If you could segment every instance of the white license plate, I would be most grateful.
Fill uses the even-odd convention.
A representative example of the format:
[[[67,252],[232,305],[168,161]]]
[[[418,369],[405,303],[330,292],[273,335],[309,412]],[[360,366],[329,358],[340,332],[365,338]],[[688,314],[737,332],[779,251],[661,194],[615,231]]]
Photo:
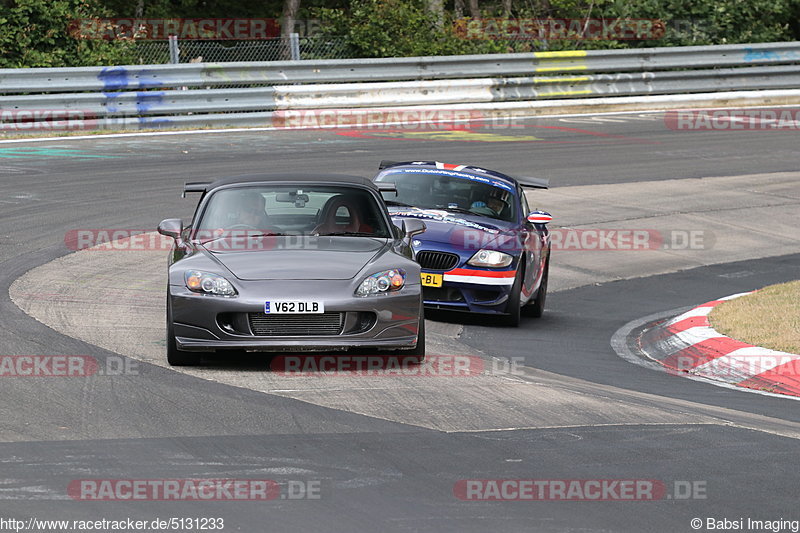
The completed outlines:
[[[324,313],[324,306],[323,302],[317,301],[293,301],[284,300],[280,301],[266,301],[264,307],[265,314],[311,314]]]

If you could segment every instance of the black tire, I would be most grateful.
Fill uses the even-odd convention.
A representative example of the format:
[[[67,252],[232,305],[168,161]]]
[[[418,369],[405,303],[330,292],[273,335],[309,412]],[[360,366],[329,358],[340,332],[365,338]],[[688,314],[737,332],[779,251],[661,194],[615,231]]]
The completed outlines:
[[[420,314],[420,319],[417,344],[415,348],[411,350],[407,350],[403,352],[403,355],[407,355],[411,359],[418,364],[423,362],[426,358],[425,333],[425,320],[423,311],[421,307]]]
[[[413,364],[419,364],[425,361],[426,356],[425,337],[425,324],[423,308],[421,306],[420,312],[417,346],[412,349],[397,349],[384,352],[393,356],[398,356],[403,361],[407,361]]]
[[[523,311],[526,316],[537,318],[541,318],[544,313],[547,293],[547,289],[549,274],[549,258],[548,258],[545,265],[539,289],[535,298],[532,302],[523,307]]]
[[[177,348],[172,320],[171,307],[168,295],[167,302],[166,324],[167,328],[166,337],[167,361],[170,366],[192,366],[199,365],[201,361],[201,354],[192,352],[182,351]]]
[[[507,303],[506,310],[506,314],[502,315],[501,322],[504,325],[510,327],[517,327],[520,325],[521,317],[521,312],[520,301],[522,281],[524,276],[524,270],[520,269],[515,278]]]

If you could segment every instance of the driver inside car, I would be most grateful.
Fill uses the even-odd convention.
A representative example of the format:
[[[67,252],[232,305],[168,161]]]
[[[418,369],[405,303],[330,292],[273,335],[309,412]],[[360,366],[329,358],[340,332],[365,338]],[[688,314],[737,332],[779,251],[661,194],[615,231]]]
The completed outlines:
[[[507,206],[504,196],[508,195],[502,191],[497,190],[493,190],[490,194],[486,201],[486,206],[494,212],[499,218]]]
[[[238,200],[234,205],[235,221],[233,226],[248,226],[249,228],[266,231],[269,227],[269,220],[265,210],[265,200],[262,194],[243,192]]]
[[[214,235],[219,236],[227,232],[245,229],[263,232],[270,228],[269,219],[265,211],[265,199],[260,193],[253,191],[219,191],[216,203],[212,201],[208,218],[215,228]]]

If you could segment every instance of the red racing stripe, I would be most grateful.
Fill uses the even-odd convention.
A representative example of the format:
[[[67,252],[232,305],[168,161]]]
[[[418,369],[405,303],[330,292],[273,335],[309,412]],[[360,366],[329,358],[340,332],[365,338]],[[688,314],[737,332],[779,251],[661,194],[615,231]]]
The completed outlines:
[[[516,276],[516,271],[499,271],[477,270],[458,268],[445,273],[449,275],[471,276],[497,278],[512,278]]]

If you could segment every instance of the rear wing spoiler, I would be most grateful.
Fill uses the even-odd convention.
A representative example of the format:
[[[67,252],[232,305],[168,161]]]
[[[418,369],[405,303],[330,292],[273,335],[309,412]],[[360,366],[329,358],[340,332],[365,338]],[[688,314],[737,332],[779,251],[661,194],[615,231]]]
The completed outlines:
[[[382,160],[379,164],[377,169],[382,170],[388,167],[393,166],[398,164],[398,162],[394,161],[387,160]]]
[[[549,189],[549,180],[540,178],[528,177],[515,177],[515,180],[524,188],[528,188]]]
[[[186,198],[186,193],[205,193],[208,186],[212,183],[208,182],[186,182],[183,189],[182,198]]]

